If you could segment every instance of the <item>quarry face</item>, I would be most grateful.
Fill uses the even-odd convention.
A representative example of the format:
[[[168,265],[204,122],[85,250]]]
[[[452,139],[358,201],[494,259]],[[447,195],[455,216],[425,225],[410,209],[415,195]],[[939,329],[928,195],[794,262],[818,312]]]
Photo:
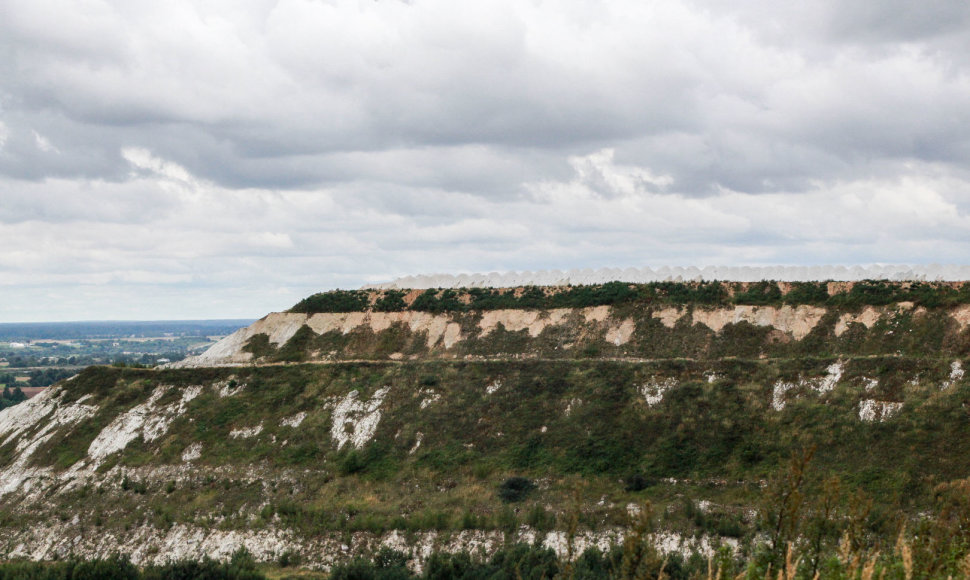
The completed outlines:
[[[310,567],[322,567],[390,545],[418,559],[434,550],[496,549],[511,538],[540,543],[564,554],[621,539],[644,500],[658,502],[673,515],[656,541],[668,551],[714,551],[718,545],[738,546],[735,537],[715,535],[676,515],[686,494],[717,516],[752,527],[769,473],[799,445],[816,444],[818,465],[856,478],[859,468],[888,494],[896,483],[953,477],[962,470],[960,426],[943,418],[961,414],[968,387],[964,372],[970,353],[970,306],[958,303],[930,306],[911,301],[843,306],[818,303],[732,304],[730,295],[718,304],[655,302],[516,308],[274,313],[228,337],[199,356],[158,370],[93,367],[22,404],[0,411],[0,556],[49,559],[122,550],[138,562],[162,562],[171,558],[226,557],[241,546],[267,562],[293,551]],[[953,452],[916,464],[902,464],[886,451],[887,435],[917,449],[944,445]],[[517,475],[537,483],[523,504],[506,504],[497,493],[501,483]],[[571,535],[565,525],[573,516],[584,523]]]

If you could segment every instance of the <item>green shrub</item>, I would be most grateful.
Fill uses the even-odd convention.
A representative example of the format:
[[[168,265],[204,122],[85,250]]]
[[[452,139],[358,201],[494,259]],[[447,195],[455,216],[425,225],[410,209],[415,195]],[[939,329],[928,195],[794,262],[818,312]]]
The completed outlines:
[[[248,352],[252,354],[254,360],[271,355],[276,352],[276,348],[270,343],[269,336],[264,333],[259,333],[252,336],[242,348],[243,352]]]
[[[798,305],[802,304],[815,305],[825,304],[829,297],[827,284],[823,282],[792,282],[788,291],[783,298],[784,303],[792,305]]]
[[[407,558],[405,554],[383,546],[371,561],[360,556],[345,564],[339,564],[333,567],[329,576],[329,580],[403,580],[416,577],[406,568]]]
[[[328,292],[315,294],[302,300],[288,311],[296,313],[319,313],[332,312],[337,313],[363,311],[369,306],[367,293],[359,290],[336,290]]]
[[[638,473],[628,477],[625,481],[625,490],[629,492],[638,492],[644,490],[657,484],[657,480],[654,478],[650,478],[643,475],[643,474]]]
[[[754,305],[769,305],[780,304],[782,300],[782,294],[777,282],[769,281],[763,281],[749,285],[746,291],[734,295],[733,302],[737,304]]]
[[[407,305],[404,300],[405,292],[396,290],[386,290],[375,303],[373,309],[379,312],[392,312],[407,310]]]
[[[537,487],[532,481],[526,478],[518,476],[507,478],[498,488],[498,496],[504,503],[513,503],[522,501]]]
[[[804,304],[838,306],[851,308],[866,305],[884,305],[901,301],[911,301],[927,307],[949,306],[970,303],[970,284],[877,281],[869,280],[854,283],[850,291],[829,296],[827,282],[790,282],[788,291],[783,294],[779,282],[766,280],[749,285],[729,299],[728,285],[719,281],[675,282],[671,281],[636,284],[615,281],[602,284],[560,287],[528,286],[516,289],[474,288],[423,290],[409,307],[404,300],[405,293],[401,290],[386,290],[378,293],[372,307],[369,292],[358,290],[338,290],[313,295],[299,302],[289,311],[306,313],[366,311],[370,308],[376,311],[389,312],[408,310],[437,313],[508,309],[579,308],[604,305],[642,304],[710,305],[747,304],[753,305]]]

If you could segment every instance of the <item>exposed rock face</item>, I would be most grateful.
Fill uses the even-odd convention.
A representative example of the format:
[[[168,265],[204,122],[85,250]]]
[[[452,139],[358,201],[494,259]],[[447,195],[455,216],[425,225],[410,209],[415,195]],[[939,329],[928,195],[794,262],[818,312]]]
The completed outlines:
[[[509,538],[501,531],[466,530],[455,534],[445,534],[433,531],[407,534],[397,531],[380,534],[365,533],[339,534],[311,538],[301,537],[290,530],[274,528],[253,531],[223,530],[178,524],[165,531],[145,526],[121,532],[92,534],[77,524],[60,523],[49,527],[21,530],[7,536],[6,543],[11,547],[4,555],[11,559],[56,560],[72,556],[94,558],[121,551],[129,556],[138,565],[159,564],[174,560],[213,558],[227,561],[236,550],[244,548],[260,561],[274,562],[284,553],[300,554],[304,566],[324,569],[347,559],[350,554],[372,554],[382,547],[391,548],[412,556],[416,567],[435,550],[450,552],[490,553],[505,545]],[[524,525],[514,534],[517,540],[530,545],[537,543],[553,550],[559,557],[576,556],[593,547],[606,551],[623,540],[625,530],[617,528],[596,532],[580,531],[570,539],[565,532],[540,533]],[[665,553],[679,553],[686,557],[695,552],[712,556],[721,544],[733,550],[738,544],[733,538],[719,539],[706,535],[691,537],[672,532],[661,532],[654,537],[654,543]]]
[[[620,522],[639,511],[622,478],[650,468],[656,485],[672,486],[660,496],[683,497],[673,486],[694,485],[688,494],[707,493],[695,475],[720,483],[723,468],[743,487],[760,490],[762,463],[786,441],[817,439],[834,448],[833,457],[863,455],[879,434],[896,429],[936,450],[947,433],[914,429],[918,412],[962,416],[968,387],[964,369],[970,352],[970,306],[924,308],[907,303],[849,308],[809,306],[673,306],[660,300],[574,308],[322,313],[274,313],[220,341],[201,355],[161,369],[92,368],[16,407],[0,411],[0,510],[15,517],[0,520],[0,556],[44,559],[125,551],[139,564],[176,558],[225,557],[243,546],[264,562],[295,551],[307,565],[324,567],[385,545],[420,559],[435,549],[490,552],[513,538],[570,553],[569,539],[561,526],[543,534],[524,524],[495,494],[501,481],[524,472],[536,480],[541,500],[520,510],[540,518],[548,508],[558,523],[567,522],[565,490],[588,478],[597,497],[583,497],[585,528],[573,538],[572,555],[593,544],[604,548],[624,535]],[[667,529],[653,538],[664,551],[715,550],[715,540]],[[970,439],[957,436],[954,450],[911,481],[933,481],[934,474],[961,469]],[[894,457],[872,456],[873,472],[897,470]],[[528,472],[539,461],[548,472]],[[831,434],[854,432],[847,442]],[[714,441],[721,429],[731,437]]]
[[[801,341],[819,328],[830,308],[806,305],[760,306],[739,305],[728,307],[661,307],[648,309],[631,316],[627,310],[606,306],[541,310],[515,309],[435,314],[421,311],[326,313],[274,313],[225,338],[200,355],[167,366],[174,368],[245,365],[255,361],[245,346],[256,336],[265,335],[273,348],[282,347],[305,326],[316,335],[345,336],[363,332],[378,337],[399,329],[421,338],[422,358],[481,356],[483,351],[463,351],[463,345],[493,336],[498,329],[519,334],[538,345],[532,356],[548,356],[550,348],[580,356],[575,344],[621,347],[612,357],[656,358],[647,344],[657,338],[649,324],[651,319],[672,330],[684,324],[716,334],[742,323],[774,331],[786,341]],[[910,302],[885,306],[867,306],[857,311],[837,313],[825,329],[838,338],[855,326],[870,331],[881,321],[887,322],[903,313],[921,320],[930,314],[924,307],[914,309]],[[308,361],[353,360],[360,358],[400,360],[404,355],[398,351],[379,355],[361,350],[352,343],[334,350],[311,349],[300,359]],[[959,306],[945,311],[944,315],[954,322],[953,332],[960,333],[970,326],[970,306]],[[551,347],[541,341],[549,332],[571,337]],[[525,353],[496,352],[489,353],[500,356]]]

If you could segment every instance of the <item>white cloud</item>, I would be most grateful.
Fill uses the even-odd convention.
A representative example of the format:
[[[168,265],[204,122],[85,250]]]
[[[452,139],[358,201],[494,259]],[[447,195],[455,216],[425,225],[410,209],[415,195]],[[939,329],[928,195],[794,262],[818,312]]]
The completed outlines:
[[[47,292],[96,301],[107,318],[122,300],[151,292],[160,297],[144,311],[178,314],[190,301],[173,298],[179,289],[204,302],[205,293],[237,296],[238,305],[210,297],[224,312],[254,316],[313,290],[429,271],[477,271],[643,265],[964,261],[970,175],[970,11],[962,1],[932,0],[915,8],[895,0],[852,8],[831,0],[813,0],[793,6],[758,0],[723,2],[681,0],[588,2],[421,0],[406,2],[310,1],[193,2],[10,0],[0,27],[0,106],[0,285],[13,297],[0,315],[45,318]],[[86,292],[54,292],[80,284]]]

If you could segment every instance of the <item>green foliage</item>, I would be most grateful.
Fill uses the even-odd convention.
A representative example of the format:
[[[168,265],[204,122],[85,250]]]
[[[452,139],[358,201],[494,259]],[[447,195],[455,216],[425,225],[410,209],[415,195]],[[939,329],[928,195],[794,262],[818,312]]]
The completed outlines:
[[[806,304],[811,305],[818,305],[825,304],[829,298],[827,284],[823,282],[794,282],[790,284],[790,290],[784,295],[783,302],[787,304],[794,305]]]
[[[626,479],[625,484],[625,490],[632,492],[639,492],[654,486],[659,482],[654,478],[645,477],[643,474],[637,473]]]
[[[745,527],[739,514],[731,513],[716,509],[701,509],[692,499],[685,499],[685,516],[698,528],[711,535],[718,537],[730,537],[739,538],[745,533]]]
[[[347,564],[339,564],[332,569],[328,579],[332,580],[403,580],[415,577],[406,567],[407,558],[405,554],[383,546],[371,560],[359,556]]]
[[[379,479],[387,476],[393,473],[397,466],[390,447],[385,441],[371,443],[361,450],[356,449],[349,445],[345,446],[335,457],[339,473],[345,476],[357,474],[364,474]]]
[[[73,558],[64,562],[49,563],[33,562],[14,562],[0,563],[0,580],[137,580],[143,577],[126,556],[113,555],[103,559],[81,560]]]
[[[727,283],[716,281],[682,282],[656,282],[644,284],[633,284],[614,281],[595,285],[556,287],[528,286],[516,289],[475,288],[461,289],[428,289],[419,294],[409,306],[404,300],[405,292],[400,290],[375,291],[372,307],[369,292],[339,290],[312,295],[289,310],[303,313],[364,311],[370,309],[383,312],[410,310],[435,313],[450,312],[467,312],[502,309],[548,309],[630,304],[644,306],[655,304],[721,306],[732,304],[759,305],[823,305],[850,309],[867,305],[878,306],[907,301],[930,308],[946,307],[970,303],[970,283],[916,282],[895,282],[880,280],[866,280],[850,283],[851,289],[830,295],[827,282],[786,282],[787,291],[783,293],[781,282],[763,281],[746,285],[734,284],[734,297],[730,296]]]
[[[428,289],[418,296],[411,304],[410,310],[417,311],[424,311],[433,313],[462,311],[467,309],[466,305],[459,300],[459,295],[457,291],[453,289],[438,290]]]
[[[626,525],[626,505],[647,500],[666,505],[665,521],[674,531],[749,538],[759,533],[771,538],[782,515],[778,546],[793,536],[819,539],[796,547],[824,568],[848,522],[855,521],[872,538],[896,537],[896,519],[931,510],[940,483],[965,477],[970,440],[964,403],[970,398],[970,384],[964,378],[941,390],[953,359],[899,356],[843,358],[844,376],[833,390],[821,394],[807,387],[790,391],[785,410],[772,410],[772,384],[821,378],[837,357],[799,357],[759,360],[578,361],[574,360],[428,361],[163,370],[116,368],[86,370],[64,387],[65,400],[87,395],[98,413],[75,426],[56,426],[33,456],[39,466],[67,467],[85,454],[91,439],[117,416],[146,401],[160,384],[169,389],[158,405],[179,404],[185,386],[204,387],[159,439],[134,439],[125,450],[106,459],[105,466],[181,464],[181,452],[196,441],[204,447],[198,471],[169,486],[171,475],[152,480],[139,470],[102,489],[70,490],[47,497],[41,514],[7,508],[3,527],[41,525],[46,516],[68,521],[80,512],[83,526],[112,533],[138,526],[217,525],[229,531],[277,525],[303,537],[366,533],[442,531],[442,538],[461,529],[502,530],[511,543],[523,523],[540,532],[569,528],[569,495],[577,489],[577,526],[584,531]],[[331,438],[333,402],[356,390],[362,402],[379,387],[389,387],[377,432],[364,448],[337,450]],[[813,464],[819,473],[795,485],[803,502],[781,502],[774,474],[786,468],[791,450],[818,446]],[[845,489],[861,488],[876,504],[864,519],[847,512],[848,493],[826,493],[821,481],[837,474]],[[886,422],[862,423],[857,416],[861,399],[906,401],[899,413]],[[498,483],[513,473],[543,484],[508,504]],[[901,316],[879,332],[934,333],[936,327]],[[758,524],[740,516],[765,498],[777,509],[764,509]],[[261,435],[246,440],[228,437],[232,429],[264,425]],[[645,387],[671,381],[659,402],[644,400]],[[444,567],[491,566],[473,558],[440,563]],[[604,557],[589,560],[589,570],[613,566],[616,560]],[[298,429],[280,423],[298,412],[307,413]],[[234,383],[239,392],[223,398],[213,386]],[[12,462],[15,440],[0,449],[3,465]],[[830,518],[818,497],[835,497]],[[776,567],[781,556],[775,551],[762,559]],[[696,510],[699,498],[720,504]],[[422,409],[430,389],[438,398]],[[879,379],[879,387],[867,391],[868,379]],[[677,570],[696,570],[686,558]],[[259,482],[251,476],[251,465],[259,465]],[[674,577],[674,559],[664,570]]]
[[[248,352],[252,354],[254,360],[269,356],[276,352],[276,348],[270,343],[269,336],[264,333],[259,333],[252,336],[242,348],[243,352]]]
[[[498,488],[498,496],[503,502],[512,503],[523,501],[537,487],[532,481],[526,478],[518,476],[507,478]]]
[[[605,305],[612,305],[631,302],[642,296],[635,285],[619,282],[609,282],[601,285],[582,286],[570,287],[563,291],[554,293],[545,301],[547,305],[537,304],[530,307],[537,308],[562,308],[569,307],[576,308]]]
[[[126,474],[121,483],[121,489],[124,491],[131,491],[131,492],[144,495],[148,490],[147,483],[131,479]]]
[[[722,283],[717,281],[704,281],[695,283],[667,282],[659,282],[648,285],[655,289],[659,299],[667,303],[688,305],[692,304],[713,305],[726,303],[728,294]]]
[[[782,302],[782,293],[777,282],[770,281],[763,281],[749,285],[746,291],[737,293],[733,296],[733,302],[737,304],[758,305],[778,304]]]
[[[307,352],[318,335],[307,325],[302,325],[294,334],[275,354],[274,360],[281,362],[303,362],[307,357]],[[269,352],[265,347],[253,347],[256,348],[263,348],[263,352]],[[253,344],[251,340],[249,344]]]
[[[201,561],[185,560],[147,567],[141,577],[146,580],[262,580],[266,577],[258,570],[254,559],[244,547],[234,553],[229,562],[218,562],[207,557]]]
[[[14,389],[5,386],[0,397],[0,409],[9,407],[25,401],[27,397],[19,387],[15,386]]]
[[[386,290],[375,303],[373,309],[379,312],[392,312],[407,310],[407,305],[403,299],[405,295],[405,291],[391,290]]]
[[[291,308],[289,312],[302,313],[337,312],[335,313],[362,311],[367,309],[369,305],[367,292],[356,290],[335,290],[330,292],[318,293],[304,299]]]

